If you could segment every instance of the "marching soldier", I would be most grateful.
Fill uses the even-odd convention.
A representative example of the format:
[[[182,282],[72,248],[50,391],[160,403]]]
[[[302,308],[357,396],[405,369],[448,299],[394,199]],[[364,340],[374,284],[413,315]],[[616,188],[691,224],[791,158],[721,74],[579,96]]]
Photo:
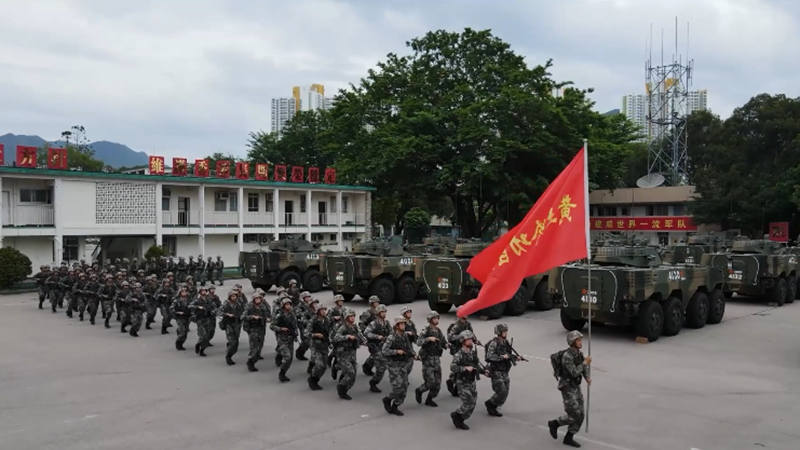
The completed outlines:
[[[152,329],[151,324],[155,322],[154,315],[157,308],[157,301],[155,295],[159,288],[156,278],[147,276],[144,282],[143,289],[146,298],[145,307],[145,328],[149,330]],[[144,272],[140,270],[140,274],[144,277]]]
[[[118,289],[113,277],[109,274],[105,278],[106,283],[98,291],[98,295],[102,308],[105,328],[110,328],[109,322],[114,311],[115,302],[114,301]]]
[[[43,310],[43,304],[48,295],[48,290],[46,282],[50,275],[50,270],[49,266],[43,265],[40,268],[40,272],[35,275],[34,278],[36,280],[37,290],[39,298],[39,303],[38,308]]]
[[[78,281],[73,285],[72,290],[72,296],[76,303],[76,311],[78,312],[80,321],[84,321],[84,313],[86,305],[87,290],[88,282],[86,273],[81,273],[78,277]]]
[[[377,309],[380,305],[380,299],[375,295],[369,297],[368,301],[369,303],[369,308],[362,313],[359,318],[359,328],[362,333],[366,333],[367,328],[375,319],[378,315]],[[365,375],[372,376],[374,375],[373,366],[374,368],[374,359],[371,352],[370,354],[362,365],[362,370]]]
[[[279,380],[282,382],[287,382],[291,380],[285,375],[293,362],[294,352],[294,344],[298,339],[298,335],[297,320],[293,311],[292,300],[288,298],[284,298],[281,302],[281,309],[276,313],[271,325],[271,329],[277,333],[278,347],[278,353],[276,356],[276,365],[280,357],[280,365]]]
[[[198,255],[196,266],[196,270],[195,271],[197,280],[201,286],[205,286],[206,282],[206,263],[203,259],[203,255]]]
[[[328,317],[331,325],[331,342],[333,342],[333,337],[338,329],[344,321],[345,308],[343,307],[344,299],[342,295],[338,294],[334,296],[334,307],[331,308],[328,313]],[[337,356],[337,347],[334,343],[327,360],[328,366],[331,366],[331,375],[334,380],[336,380],[338,375]]]
[[[408,320],[405,316],[399,316],[394,319],[393,332],[388,335],[383,343],[381,350],[381,356],[386,359],[391,387],[391,393],[382,399],[385,410],[389,413],[399,416],[405,415],[398,408],[403,404],[407,395],[408,385],[408,360],[416,357],[412,346],[412,342],[405,331],[405,326]]]
[[[148,310],[148,322],[153,323],[155,319],[155,315],[156,311],[159,311],[162,317],[161,334],[168,334],[168,330],[172,317],[170,309],[171,304],[175,296],[175,291],[169,279],[164,279],[161,288],[154,293],[151,303],[151,309]]]
[[[128,332],[127,327],[130,323],[129,317],[130,311],[130,305],[125,302],[131,292],[130,285],[128,281],[125,280],[120,283],[120,288],[116,291],[116,296],[114,301],[117,308],[117,316],[121,323],[120,332],[123,333]]]
[[[440,315],[432,310],[427,316],[428,325],[422,329],[421,333],[417,340],[417,344],[420,348],[419,355],[422,365],[423,384],[415,390],[415,398],[418,404],[422,404],[422,396],[425,392],[429,392],[425,401],[425,405],[433,407],[439,406],[434,400],[438,395],[441,388],[442,376],[441,358],[444,349],[448,349],[449,345],[444,334],[438,327]]]
[[[267,304],[263,301],[263,297],[260,292],[256,292],[253,296],[252,301],[247,304],[242,315],[243,328],[249,337],[249,353],[247,363],[248,371],[255,372],[259,370],[254,366],[258,360],[264,344],[267,323],[271,316],[271,312]]]
[[[216,294],[215,286],[210,286],[207,295],[209,299],[215,306],[218,310],[222,304],[221,298]],[[213,345],[210,341],[214,338],[216,332],[217,318],[215,315],[212,319],[212,326],[210,332],[208,347],[213,347]],[[197,286],[192,278],[192,283],[190,289],[197,289]],[[246,305],[246,301],[244,304]]]
[[[198,341],[195,346],[195,353],[203,357],[207,356],[204,351],[208,346],[211,334],[210,331],[215,325],[214,320],[216,316],[216,306],[209,298],[207,294],[207,289],[201,287],[197,298],[190,304],[189,308],[192,312],[192,315],[197,326]]]
[[[375,319],[366,329],[365,335],[367,339],[369,352],[373,359],[375,372],[370,381],[369,380],[370,391],[376,393],[382,392],[377,386],[383,379],[386,369],[386,359],[382,354],[382,347],[386,338],[392,331],[392,327],[385,318],[387,310],[385,305],[379,305],[377,309],[377,315]]]
[[[182,351],[186,350],[183,344],[186,342],[190,328],[191,316],[191,312],[190,308],[191,300],[188,294],[188,290],[185,286],[181,286],[177,297],[172,302],[170,306],[170,317],[174,317],[176,324],[176,339],[175,346],[177,350]]]
[[[459,336],[460,348],[453,357],[451,364],[451,372],[456,374],[457,391],[462,403],[460,407],[455,411],[451,413],[451,418],[456,428],[464,430],[469,430],[469,426],[465,423],[473,413],[476,405],[477,397],[477,380],[479,380],[479,374],[489,375],[481,365],[477,353],[474,348],[474,341],[475,337],[472,331],[466,330],[461,332]]]
[[[412,310],[409,306],[405,306],[401,308],[401,314],[406,320],[404,331],[412,345],[417,341],[418,335],[416,327],[412,319]],[[414,358],[407,358],[407,362],[408,366],[407,369],[409,376],[412,371],[414,363]]]
[[[294,311],[298,322],[298,326],[301,330],[305,330],[308,324],[315,315],[315,312],[311,310],[311,295],[308,291],[304,291],[300,296],[301,300],[296,306]],[[303,332],[300,337],[300,343],[295,353],[296,360],[307,361],[305,354],[308,351],[310,344],[309,340]]]
[[[85,295],[86,307],[88,310],[91,324],[95,325],[96,317],[98,310],[99,299],[98,296],[98,292],[101,286],[98,282],[98,277],[96,273],[92,273],[89,277],[89,281],[85,287]]]
[[[343,324],[339,327],[334,335],[334,343],[337,347],[337,363],[341,371],[341,375],[337,384],[337,392],[339,397],[345,400],[352,400],[352,397],[348,395],[348,391],[353,387],[356,378],[357,356],[357,351],[361,344],[366,341],[355,323],[356,315],[355,311],[348,309],[344,313],[345,319]]]
[[[568,426],[567,432],[562,443],[575,448],[582,446],[574,440],[574,436],[581,428],[584,418],[584,401],[581,389],[581,382],[584,378],[589,386],[592,380],[589,376],[589,368],[592,361],[591,355],[585,358],[581,351],[583,335],[578,331],[570,331],[567,335],[568,348],[551,356],[558,381],[558,388],[561,392],[565,411],[564,415],[548,422],[549,431],[553,439],[557,439],[557,431],[560,426]]]
[[[214,284],[215,264],[211,257],[207,257],[206,268],[206,274],[205,276],[209,283],[213,285]]]
[[[472,326],[467,317],[459,318],[447,328],[447,339],[450,345],[450,349],[451,355],[454,355],[461,349],[460,336],[463,331],[470,331],[473,335],[473,344],[481,345],[474,336],[474,331]],[[457,389],[456,374],[451,372],[446,382],[446,386],[451,395],[456,397],[459,396]]]
[[[73,318],[73,313],[77,308],[77,301],[73,293],[73,288],[78,280],[75,276],[75,271],[72,269],[68,269],[67,276],[61,278],[59,285],[59,289],[61,292],[61,301],[66,300],[67,305],[66,314],[69,318]]]
[[[502,407],[508,398],[510,386],[510,380],[509,373],[512,366],[522,359],[514,354],[508,341],[508,326],[505,324],[497,324],[494,329],[495,337],[487,343],[485,350],[486,354],[485,359],[488,364],[489,374],[492,382],[493,396],[484,403],[490,416],[498,417],[502,417],[502,413],[498,412],[498,408]]]
[[[299,289],[297,285],[297,280],[291,279],[289,282],[289,286],[286,291],[286,292],[291,299],[295,307],[299,305],[300,299],[300,293]]]
[[[125,304],[127,312],[124,320],[131,326],[129,333],[131,337],[138,337],[138,332],[141,327],[146,298],[142,290],[141,284],[135,283],[133,289],[123,301]],[[123,321],[123,330],[125,325]]]
[[[226,352],[225,359],[228,366],[236,365],[232,358],[238,350],[240,335],[242,328],[242,317],[246,306],[240,302],[236,291],[231,291],[228,296],[228,300],[220,305],[219,310],[221,318],[219,325],[220,329],[226,333]]]
[[[193,280],[196,274],[196,265],[193,256],[189,256],[187,266],[187,273],[188,275],[193,277]]]
[[[131,262],[128,270],[132,273],[138,273],[138,272],[141,268],[140,266],[137,258],[133,258]]]
[[[305,334],[308,342],[310,342],[311,354],[311,359],[309,363],[310,375],[308,381],[309,387],[313,390],[320,390],[323,388],[318,384],[327,369],[327,365],[328,350],[331,343],[330,335],[331,331],[331,322],[327,315],[327,307],[324,305],[318,305],[315,316],[308,323],[305,330]]]
[[[221,258],[221,256],[217,256],[217,259],[215,263],[214,273],[214,277],[216,281],[218,281],[220,286],[224,285],[223,284],[223,274],[225,266],[224,262]],[[212,283],[213,285],[213,280]]]

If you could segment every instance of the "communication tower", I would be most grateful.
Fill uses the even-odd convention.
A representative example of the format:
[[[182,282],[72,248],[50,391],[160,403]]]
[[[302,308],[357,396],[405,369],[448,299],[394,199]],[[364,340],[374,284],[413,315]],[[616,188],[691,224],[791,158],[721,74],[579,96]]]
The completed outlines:
[[[661,64],[654,65],[652,55],[652,24],[649,48],[649,55],[646,65],[646,127],[648,146],[648,174],[663,174],[665,184],[673,186],[688,184],[688,161],[687,120],[689,113],[689,89],[691,85],[693,70],[693,61],[688,59],[688,48],[689,26],[687,22],[686,35],[686,55],[679,54],[678,45],[678,19],[675,18],[675,46],[670,62],[665,62],[664,33],[662,29],[661,50]]]

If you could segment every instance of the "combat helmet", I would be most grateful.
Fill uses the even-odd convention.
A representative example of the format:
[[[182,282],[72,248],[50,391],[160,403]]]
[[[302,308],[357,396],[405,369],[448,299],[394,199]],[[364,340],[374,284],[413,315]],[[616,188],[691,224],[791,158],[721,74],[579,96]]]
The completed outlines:
[[[344,298],[343,295],[339,294],[338,294],[334,296],[333,299],[334,302],[344,302]]]
[[[578,331],[570,331],[567,335],[566,339],[569,346],[572,346],[578,339],[582,339],[583,337],[582,333]]]
[[[495,335],[499,336],[500,334],[509,330],[509,328],[507,324],[502,323],[495,325],[494,331]]]
[[[470,339],[475,339],[475,338],[474,334],[470,331],[469,330],[465,330],[460,333],[458,337],[460,342],[463,342]]]
[[[281,309],[284,305],[288,304],[292,304],[292,300],[289,298],[283,298],[280,303]]]
[[[373,295],[369,297],[368,301],[370,304],[375,303],[380,303],[380,300],[378,296],[374,295]]]
[[[345,310],[344,315],[345,318],[350,317],[354,317],[356,316],[356,312],[352,309],[349,308]]]
[[[387,308],[386,305],[381,304],[376,308],[376,312],[379,313],[383,312],[387,312]]]
[[[394,326],[398,326],[397,325],[402,323],[404,324],[408,322],[408,321],[405,317],[401,315],[394,318],[393,321]]]
[[[433,318],[438,318],[440,317],[439,313],[438,313],[434,311],[431,311],[427,313],[426,318],[429,323]]]

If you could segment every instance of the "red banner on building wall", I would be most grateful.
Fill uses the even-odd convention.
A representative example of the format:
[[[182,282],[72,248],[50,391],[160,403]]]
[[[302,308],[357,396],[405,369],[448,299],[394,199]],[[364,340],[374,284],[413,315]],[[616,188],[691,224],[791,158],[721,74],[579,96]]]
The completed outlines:
[[[16,151],[16,167],[35,168],[37,164],[37,148],[33,146],[17,146]]]
[[[188,169],[188,162],[186,158],[172,158],[172,175],[177,176],[186,176]]]
[[[68,167],[67,152],[67,148],[48,148],[47,165],[49,169],[66,170]]]
[[[647,216],[645,217],[592,217],[590,221],[591,230],[626,231],[626,230],[637,231],[660,231],[664,232],[673,231],[696,231],[697,227],[689,216]]]
[[[324,174],[324,183],[327,184],[336,184],[336,170],[332,168],[326,168]]]
[[[302,183],[305,181],[304,178],[304,168],[300,166],[292,166],[291,177],[292,175],[291,181],[295,183]]]
[[[771,222],[769,225],[769,240],[777,242],[789,242],[789,222]]]
[[[249,163],[243,162],[237,162],[236,165],[235,172],[236,178],[241,180],[245,180],[249,179]]]
[[[287,179],[287,166],[285,165],[276,165],[274,170],[274,174],[273,181],[280,182],[285,182]]]
[[[164,157],[160,156],[149,156],[149,161],[148,165],[149,169],[149,173],[152,175],[164,175],[165,169]]]
[[[230,161],[226,160],[220,160],[216,162],[216,167],[215,169],[217,178],[230,178],[231,170]]]
[[[208,159],[196,159],[194,166],[194,175],[197,177],[208,177],[210,168]]]
[[[268,177],[269,165],[265,163],[257,163],[255,170],[255,179],[261,181],[268,181]]]
[[[320,177],[319,168],[317,167],[312,167],[308,169],[308,182],[312,184],[316,184],[319,183]]]
[[[4,165],[5,164],[4,155],[4,145],[2,144],[0,144],[0,165]]]

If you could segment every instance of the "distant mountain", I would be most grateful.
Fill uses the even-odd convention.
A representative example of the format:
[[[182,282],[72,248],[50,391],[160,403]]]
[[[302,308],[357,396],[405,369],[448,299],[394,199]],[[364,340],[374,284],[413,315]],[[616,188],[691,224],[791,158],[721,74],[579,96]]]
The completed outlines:
[[[95,151],[95,158],[99,159],[107,165],[117,168],[121,167],[146,166],[148,162],[148,155],[143,152],[138,152],[133,150],[125,145],[106,141],[98,141],[90,144],[91,148]],[[49,142],[51,146],[58,147],[64,145],[64,141],[48,141],[38,136],[16,135],[10,133],[0,136],[0,144],[4,145],[4,163],[13,163],[15,152],[18,145],[39,147]]]
[[[612,109],[612,110],[605,112],[603,115],[607,116],[612,115],[620,114],[620,109]]]

